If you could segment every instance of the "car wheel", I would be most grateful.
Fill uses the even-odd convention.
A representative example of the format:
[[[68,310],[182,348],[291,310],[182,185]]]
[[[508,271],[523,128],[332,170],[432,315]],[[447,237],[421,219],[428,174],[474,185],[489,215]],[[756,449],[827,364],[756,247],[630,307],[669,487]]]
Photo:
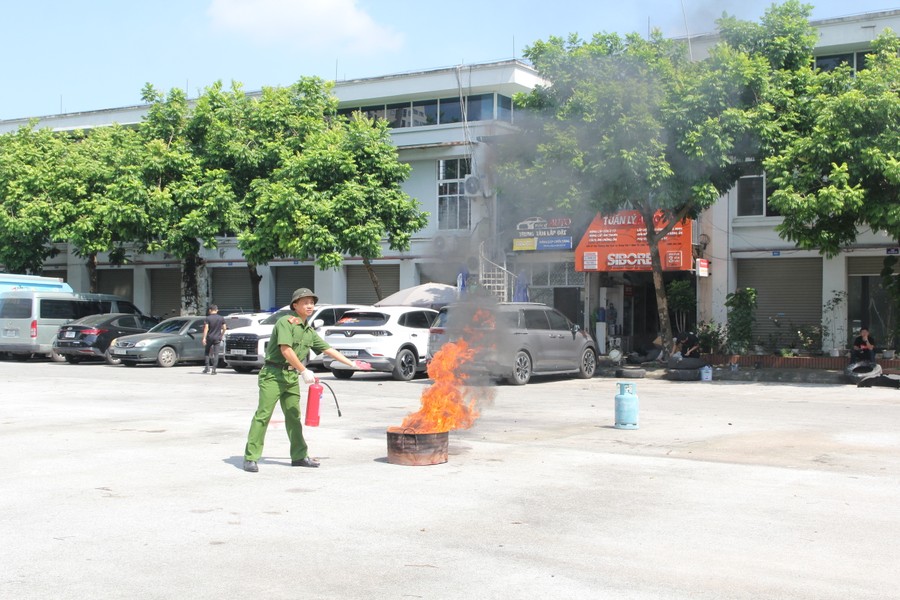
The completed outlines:
[[[121,363],[122,364],[127,367],[136,367],[137,364],[136,361],[132,361],[122,360]]]
[[[168,368],[174,366],[177,361],[177,353],[171,346],[165,346],[158,352],[157,363],[160,367]]]
[[[115,366],[122,364],[122,360],[110,354],[109,350],[107,350],[104,355],[106,360],[107,364]]]
[[[253,367],[243,366],[232,366],[231,368],[235,371],[239,373],[246,374],[250,373],[253,371]]]
[[[508,382],[514,385],[525,385],[530,381],[532,374],[532,363],[530,355],[526,352],[521,350],[515,356],[513,371],[512,375],[508,378]]]
[[[51,349],[50,357],[51,361],[56,362],[62,362],[67,361],[68,355],[62,355],[55,351]]]
[[[68,363],[71,364],[79,364],[77,363],[83,362],[82,361],[81,357],[70,355],[63,355],[63,359]]]
[[[411,381],[416,375],[417,360],[415,355],[410,349],[404,348],[398,353],[394,369],[392,373],[393,378],[398,381]]]
[[[337,379],[350,379],[353,375],[355,371],[344,369],[335,369],[331,371],[333,376]]]
[[[597,364],[597,358],[593,348],[586,348],[582,354],[577,375],[579,378],[586,379],[592,378],[596,372]]]

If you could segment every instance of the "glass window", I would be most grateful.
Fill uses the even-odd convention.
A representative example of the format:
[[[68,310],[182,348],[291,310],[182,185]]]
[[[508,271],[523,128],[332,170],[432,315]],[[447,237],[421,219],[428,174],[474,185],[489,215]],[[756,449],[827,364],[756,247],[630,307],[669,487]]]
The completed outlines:
[[[471,171],[471,163],[469,158],[438,160],[438,230],[469,230],[471,226],[470,201],[469,197],[464,194],[463,182],[465,178]]]
[[[562,314],[555,310],[547,311],[551,329],[558,330],[570,330],[571,326],[567,318]]]
[[[849,64],[852,68],[854,65],[854,53],[848,53],[846,54],[842,54],[816,57],[815,62],[816,67],[824,71],[829,71],[834,69],[843,64]]]
[[[8,298],[0,300],[0,318],[18,319],[23,318],[30,318],[32,310],[32,298]]]
[[[439,100],[439,123],[441,124],[462,122],[462,113],[460,99],[458,98],[448,98]]]
[[[413,125],[411,118],[412,113],[411,108],[411,103],[406,103],[392,104],[387,106],[386,113],[386,118],[390,127],[394,128],[409,127]]]
[[[466,115],[468,121],[474,121],[493,120],[493,94],[483,94],[481,95],[475,95],[467,97],[467,111]]]
[[[510,97],[499,95],[497,97],[497,114],[496,119],[501,121],[512,122],[512,101]]]
[[[386,324],[389,318],[386,314],[378,312],[351,312],[346,314],[338,321],[337,325],[344,326],[368,326],[366,327],[381,326]]]
[[[738,216],[751,216],[764,214],[764,183],[762,175],[754,175],[739,178],[737,188]]]
[[[411,126],[433,125],[438,123],[438,104],[437,100],[428,100],[424,101],[413,102],[412,108],[411,121]]]
[[[856,69],[857,71],[865,69],[867,66],[867,52],[856,52]]]
[[[541,309],[526,309],[524,312],[524,319],[526,328],[530,330],[548,330],[550,327],[545,311]]]
[[[367,118],[374,119],[385,119],[385,108],[384,104],[379,106],[370,106],[361,108],[360,111],[364,113]]]
[[[85,315],[79,315],[76,306],[77,302],[70,300],[60,300],[44,299],[40,301],[40,315],[42,318],[55,319],[74,319]]]

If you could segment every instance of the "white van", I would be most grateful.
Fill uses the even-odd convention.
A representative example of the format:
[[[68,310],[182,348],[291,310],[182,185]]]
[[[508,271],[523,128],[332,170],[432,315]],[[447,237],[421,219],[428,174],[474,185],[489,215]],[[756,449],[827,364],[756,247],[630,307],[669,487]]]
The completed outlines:
[[[113,295],[103,294],[85,294],[23,290],[0,293],[0,352],[10,353],[17,360],[27,360],[34,354],[48,355],[57,360],[62,360],[52,349],[54,339],[60,327],[73,320],[92,314],[116,313],[143,314],[138,308],[128,301]]]

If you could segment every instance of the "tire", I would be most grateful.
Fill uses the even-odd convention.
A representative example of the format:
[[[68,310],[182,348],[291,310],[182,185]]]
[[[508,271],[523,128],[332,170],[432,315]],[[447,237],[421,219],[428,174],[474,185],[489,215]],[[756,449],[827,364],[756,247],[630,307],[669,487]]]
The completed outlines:
[[[646,370],[641,368],[622,368],[616,370],[616,377],[623,378],[629,378],[640,379],[646,377]]]
[[[176,351],[171,346],[164,346],[159,352],[157,358],[157,363],[160,367],[169,368],[175,365],[178,359]]]
[[[513,385],[526,385],[530,381],[533,371],[532,360],[529,354],[522,349],[516,353],[512,375],[507,378],[508,382]]]
[[[398,353],[396,360],[394,369],[392,373],[393,378],[398,381],[410,381],[415,377],[417,369],[417,359],[415,354],[408,348],[403,348]]]
[[[333,376],[337,379],[342,379],[344,380],[349,379],[354,375],[354,371],[346,369],[335,369],[331,371]]]
[[[127,367],[136,367],[137,365],[136,361],[121,360],[121,364],[122,364]]]
[[[250,373],[253,371],[253,367],[243,366],[232,366],[231,368],[235,371],[239,373],[246,374]]]
[[[592,348],[586,348],[583,352],[579,364],[579,369],[577,375],[578,378],[585,379],[589,379],[593,377],[597,369],[597,356]]]
[[[71,355],[63,355],[64,361],[70,364],[78,364],[82,362],[82,358],[77,356]]]
[[[55,351],[56,350],[51,350],[50,357],[51,362],[68,362],[68,355],[62,355]]]
[[[108,349],[104,354],[105,359],[107,364],[114,366],[122,365],[122,359],[115,357],[111,355]]]

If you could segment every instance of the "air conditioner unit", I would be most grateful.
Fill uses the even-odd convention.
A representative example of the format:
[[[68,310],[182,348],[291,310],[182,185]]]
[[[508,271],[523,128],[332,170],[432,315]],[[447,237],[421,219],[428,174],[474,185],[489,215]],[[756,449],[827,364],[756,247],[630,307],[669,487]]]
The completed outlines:
[[[440,255],[442,254],[455,252],[458,247],[458,239],[456,236],[443,234],[439,234],[434,237],[433,242],[436,253]]]
[[[465,177],[464,184],[464,191],[467,196],[480,196],[484,195],[481,178],[476,175],[469,174]]]

